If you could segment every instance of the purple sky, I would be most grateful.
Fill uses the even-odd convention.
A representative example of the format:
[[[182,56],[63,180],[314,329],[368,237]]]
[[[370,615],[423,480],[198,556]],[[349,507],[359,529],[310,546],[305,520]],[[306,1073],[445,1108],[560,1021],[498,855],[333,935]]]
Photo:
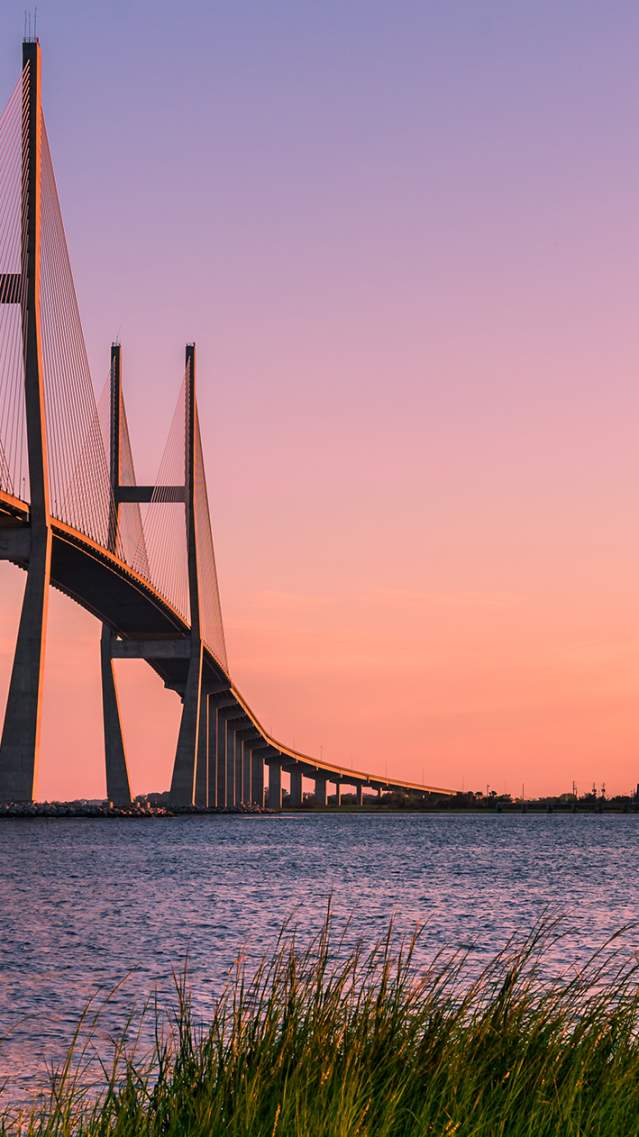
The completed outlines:
[[[534,792],[602,782],[623,791],[639,780],[638,346],[636,308],[639,291],[639,7],[633,3],[364,2],[90,3],[40,0],[37,24],[43,47],[45,109],[84,325],[98,389],[107,375],[110,340],[124,342],[129,418],[140,478],[152,478],[174,403],[187,339],[198,343],[201,411],[230,660],[234,678],[275,735],[325,757],[440,783]],[[52,633],[42,767],[42,793],[101,792],[96,625],[57,596],[52,604]],[[178,706],[135,665],[124,676],[136,790],[167,783]],[[7,98],[17,78],[25,1],[5,0],[0,18],[0,93]],[[0,573],[0,697],[6,684],[22,578],[5,565]],[[77,666],[73,682],[57,663],[71,645]],[[68,708],[84,708],[71,728]]]

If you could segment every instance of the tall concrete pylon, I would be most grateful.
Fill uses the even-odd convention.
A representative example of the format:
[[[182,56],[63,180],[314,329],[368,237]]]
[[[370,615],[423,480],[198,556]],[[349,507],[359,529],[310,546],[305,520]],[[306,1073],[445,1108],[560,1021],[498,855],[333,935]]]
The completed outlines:
[[[125,805],[131,802],[131,794],[113,661],[113,632],[109,624],[103,624],[101,638],[101,671],[107,799],[118,805]],[[108,534],[108,547],[111,552],[116,552],[119,515],[121,466],[122,357],[120,344],[113,344],[111,348],[109,462],[111,492]]]
[[[30,801],[35,795],[40,733],[40,715],[51,559],[51,537],[40,301],[41,233],[41,154],[42,134],[40,45],[36,39],[23,42],[23,120],[26,124],[23,140],[22,216],[23,220],[22,265],[23,286],[19,290],[22,307],[22,329],[26,423],[31,503],[29,521],[29,562],[0,748],[0,800]]]
[[[207,805],[209,801],[209,732],[207,694],[203,682],[203,645],[200,628],[200,611],[197,532],[195,517],[197,485],[196,410],[196,367],[195,344],[186,346],[185,435],[185,479],[183,485],[168,487],[171,491],[166,500],[184,502],[191,620],[189,641],[157,642],[142,640],[126,643],[119,641],[107,625],[103,626],[101,648],[102,678],[107,794],[117,805],[130,801],[130,788],[112,658],[143,658],[151,661],[156,655],[173,652],[182,659],[186,650],[188,661],[184,690],[182,694],[183,705],[170,792],[171,803],[177,806]],[[117,344],[112,347],[111,370],[110,466],[112,499],[109,523],[109,549],[116,552],[119,506],[123,501],[140,503],[154,501],[154,486],[121,486],[120,481],[121,414],[122,402],[121,379],[121,348]]]
[[[208,762],[208,740],[200,747],[200,729],[202,724],[201,701],[207,697],[203,687],[203,644],[201,635],[196,510],[197,477],[195,468],[197,415],[196,390],[196,355],[194,343],[186,346],[185,459],[185,512],[190,614],[191,620],[189,664],[183,700],[183,705],[170,791],[170,802],[176,806],[207,805],[206,775],[204,771],[198,781],[197,774],[199,754],[201,765]]]

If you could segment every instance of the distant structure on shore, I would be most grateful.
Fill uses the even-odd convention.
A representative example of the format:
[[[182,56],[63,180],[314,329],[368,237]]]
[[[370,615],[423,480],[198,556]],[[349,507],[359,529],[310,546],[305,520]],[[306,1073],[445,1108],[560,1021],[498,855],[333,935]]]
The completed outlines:
[[[27,577],[0,748],[0,802],[31,802],[35,796],[49,586],[57,587],[99,619],[107,797],[119,807],[131,803],[131,791],[112,659],[144,659],[183,703],[169,798],[172,807],[235,808],[245,804],[281,808],[285,774],[290,804],[303,804],[303,778],[312,779],[316,804],[326,806],[328,782],[339,806],[343,784],[350,785],[360,806],[367,787],[379,795],[391,790],[417,797],[453,791],[339,766],[302,753],[272,738],[229,677],[196,395],[196,348],[189,343],[175,413],[154,485],[137,485],[122,388],[122,352],[119,343],[111,347],[110,400],[105,415],[97,405],[79,316],[41,101],[41,49],[36,38],[24,40],[22,73],[0,121],[0,557],[26,570]]]

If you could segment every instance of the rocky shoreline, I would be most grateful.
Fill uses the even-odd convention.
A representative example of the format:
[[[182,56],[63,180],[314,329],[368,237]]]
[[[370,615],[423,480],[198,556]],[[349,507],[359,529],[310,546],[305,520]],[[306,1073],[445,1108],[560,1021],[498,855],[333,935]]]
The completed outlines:
[[[40,817],[53,818],[57,817],[70,818],[151,818],[176,816],[186,814],[255,814],[268,813],[268,810],[246,806],[230,809],[209,809],[194,807],[177,808],[146,801],[135,801],[125,806],[120,806],[108,801],[99,802],[86,800],[67,802],[16,802],[0,803],[0,818],[31,818]]]

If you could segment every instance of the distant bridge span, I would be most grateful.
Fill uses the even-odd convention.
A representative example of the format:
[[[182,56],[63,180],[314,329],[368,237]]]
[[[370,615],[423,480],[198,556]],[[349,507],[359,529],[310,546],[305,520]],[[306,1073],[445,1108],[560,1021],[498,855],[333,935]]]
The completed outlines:
[[[51,584],[76,602],[102,622],[110,625],[123,646],[118,649],[124,658],[139,657],[141,639],[146,641],[147,661],[169,688],[183,694],[186,686],[190,630],[187,622],[147,580],[108,550],[65,523],[52,520]],[[375,773],[352,769],[313,758],[279,742],[265,729],[209,647],[204,645],[204,684],[209,693],[228,696],[225,747],[217,729],[217,715],[209,715],[207,804],[219,804],[212,785],[218,781],[218,766],[224,761],[226,780],[232,767],[234,788],[240,766],[245,782],[247,764],[253,776],[249,781],[256,782],[253,752],[267,745],[277,753],[270,758],[271,765],[278,761],[294,778],[297,774],[314,779],[321,799],[327,781],[365,788],[451,795],[454,790],[400,780],[390,780]],[[30,545],[29,504],[0,491],[0,557],[28,571]],[[227,735],[253,728],[257,737],[243,742],[243,753],[230,755],[232,744]],[[277,797],[274,789],[270,805],[277,806]],[[234,718],[228,717],[228,709],[238,710]]]
[[[395,779],[318,760],[276,740],[264,727],[230,678],[226,655],[197,408],[195,346],[187,345],[184,380],[157,480],[152,487],[136,484],[122,389],[121,349],[113,344],[105,405],[96,402],[76,303],[40,97],[40,48],[37,41],[24,41],[22,76],[0,121],[0,555],[28,572],[0,749],[0,800],[31,800],[35,794],[48,587],[57,587],[102,623],[101,662],[107,794],[117,805],[130,801],[131,795],[112,659],[143,658],[183,702],[170,794],[174,806],[220,808],[265,804],[265,768],[268,772],[268,806],[282,807],[282,772],[290,776],[289,804],[302,805],[302,777],[314,779],[316,804],[327,805],[327,782],[334,782],[339,803],[342,784],[353,785],[360,805],[364,788],[426,794],[453,794],[453,790]]]

